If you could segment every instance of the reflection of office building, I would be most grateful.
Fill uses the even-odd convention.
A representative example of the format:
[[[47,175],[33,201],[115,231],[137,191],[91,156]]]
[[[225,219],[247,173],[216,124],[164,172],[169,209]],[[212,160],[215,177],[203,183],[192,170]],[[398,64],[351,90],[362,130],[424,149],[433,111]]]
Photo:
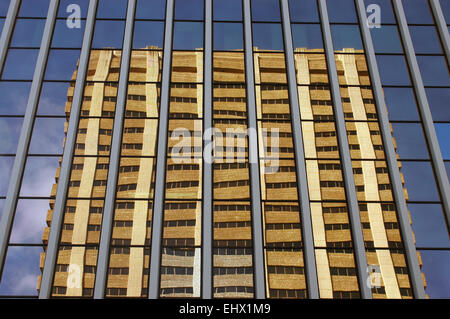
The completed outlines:
[[[175,52],[173,58],[168,135],[166,185],[155,185],[155,169],[160,90],[162,60],[160,51],[134,51],[132,55],[119,170],[109,262],[106,296],[147,297],[154,191],[155,187],[165,187],[165,194],[160,273],[160,297],[200,297],[202,238],[202,141],[203,97],[203,54],[199,52]],[[255,50],[254,56],[259,148],[265,272],[267,296],[274,298],[307,298],[303,255],[302,232],[290,107],[284,53]],[[298,92],[303,134],[319,291],[322,298],[360,298],[349,217],[331,95],[323,50],[296,49],[295,56]],[[53,287],[53,296],[91,296],[93,291],[105,193],[107,182],[120,56],[120,51],[98,50],[91,54],[80,119]],[[247,119],[244,56],[242,52],[214,53],[213,118],[215,128],[224,135],[216,135],[214,153],[217,158],[213,165],[213,285],[215,297],[254,297],[251,181],[248,162]],[[409,298],[412,294],[381,136],[378,119],[364,55],[352,48],[335,53],[361,220],[369,269],[374,269],[383,278],[372,291],[375,298]],[[184,135],[184,153],[172,152]],[[73,89],[69,88],[66,112],[70,112]],[[278,137],[276,146],[271,136],[275,131]],[[235,129],[227,136],[229,128]]]
[[[450,120],[446,102],[449,98],[447,11],[444,0],[151,0],[80,0],[81,28],[69,28],[66,20],[71,14],[66,1],[0,0],[0,171],[0,297],[85,298],[311,298],[448,298],[450,289],[446,277],[450,252],[448,225],[450,213],[450,187],[447,176],[450,154],[447,149]],[[382,9],[381,28],[372,28],[365,23],[369,1]]]

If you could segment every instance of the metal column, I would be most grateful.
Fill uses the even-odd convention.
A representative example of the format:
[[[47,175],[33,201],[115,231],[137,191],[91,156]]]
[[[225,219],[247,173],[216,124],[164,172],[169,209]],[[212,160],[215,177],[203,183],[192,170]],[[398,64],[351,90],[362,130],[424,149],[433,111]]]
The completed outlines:
[[[160,277],[161,245],[162,226],[164,209],[166,168],[166,156],[168,136],[168,123],[171,73],[172,47],[173,16],[174,12],[174,0],[167,0],[166,9],[165,41],[164,45],[163,70],[161,94],[161,101],[159,117],[158,137],[156,175],[155,185],[159,185],[155,189],[152,224],[151,250],[149,282],[149,299],[158,299],[160,292],[160,285],[159,281]]]
[[[308,297],[311,299],[319,299],[319,294],[313,236],[311,217],[310,203],[303,141],[303,137],[299,107],[298,93],[291,27],[288,0],[281,0],[281,7],[283,20],[284,40],[286,56],[287,75],[289,87],[290,106],[291,116],[293,124],[292,127],[294,139],[296,164],[298,185],[298,195],[300,200],[302,233],[303,255],[305,269]]]
[[[401,0],[393,0],[394,10],[398,20],[400,34],[404,45],[406,57],[409,65],[411,78],[413,83],[416,95],[419,111],[422,119],[425,135],[427,139],[431,155],[431,159],[434,167],[437,183],[440,191],[445,213],[447,219],[447,223],[450,223],[450,186],[438,141],[433,121],[419,67],[415,54],[406,19]]]
[[[205,42],[204,81],[204,101],[203,124],[204,138],[203,182],[203,202],[202,215],[203,219],[202,232],[202,299],[212,299],[212,267],[213,262],[212,253],[213,231],[212,227],[213,219],[213,182],[212,178],[213,170],[213,161],[212,163],[213,150],[206,145],[211,145],[213,138],[213,121],[212,116],[213,112],[212,101],[212,72],[213,68],[212,45],[212,0],[205,0]]]
[[[370,73],[379,120],[379,123],[384,145],[386,157],[392,183],[392,188],[398,213],[398,217],[405,248],[406,257],[410,272],[412,286],[416,298],[425,298],[425,293],[416,250],[403,188],[402,180],[400,174],[397,161],[396,154],[391,133],[390,124],[382,86],[374,49],[370,32],[366,22],[367,17],[364,2],[363,0],[356,0],[356,7],[358,12],[362,36],[365,47],[367,62]]]
[[[0,223],[0,279],[2,273],[7,251],[8,243],[17,203],[26,162],[28,149],[34,125],[34,119],[37,108],[42,82],[46,68],[46,64],[51,42],[59,3],[59,0],[52,0],[50,4],[44,30],[38,57],[26,109],[13,167],[11,177]],[[18,4],[14,2],[8,11],[14,12]],[[2,34],[2,38],[6,43],[7,30]],[[12,28],[11,24],[15,23],[10,21],[8,28]]]
[[[0,39],[0,74],[2,74],[3,69],[8,50],[8,48],[13,31],[17,14],[20,6],[21,0],[11,0],[6,19],[3,28]]]
[[[355,260],[358,272],[358,277],[361,294],[362,299],[372,299],[372,294],[371,290],[366,284],[368,281],[369,275],[367,269],[367,261],[359,212],[359,208],[355,186],[353,175],[352,164],[350,153],[342,102],[333,46],[327,8],[326,4],[326,0],[319,0],[319,9],[320,13],[327,60],[328,71],[330,78],[330,87],[333,100],[333,104],[336,120],[336,126],[342,163],[344,181],[346,190],[353,241],[354,246]]]
[[[252,224],[254,251],[254,273],[255,299],[264,299],[266,296],[265,285],[264,246],[262,218],[260,174],[257,133],[253,134],[249,134],[249,158],[250,168],[251,190],[252,216],[253,226]],[[243,0],[244,7],[245,59],[247,90],[248,126],[249,130],[254,130],[254,132],[258,132],[256,109],[254,73],[253,48],[250,0]]]
[[[90,49],[93,33],[95,16],[98,0],[90,0],[81,53],[78,69],[69,121],[60,173],[54,207],[52,217],[52,224],[50,231],[39,295],[39,299],[46,299],[50,298],[52,291],[52,284],[58,253],[58,248],[62,223],[64,218],[64,209],[70,176],[77,135],[78,125],[83,97],[83,92],[85,84],[85,79],[89,61]]]
[[[124,40],[121,61],[120,74],[118,88],[117,99],[112,138],[111,151],[105,199],[105,203],[103,216],[99,250],[94,289],[94,299],[100,299],[104,298],[107,278],[110,244],[114,214],[116,190],[120,160],[122,140],[122,134],[124,122],[124,116],[127,100],[128,79],[129,73],[132,45],[136,0],[128,0],[128,4]]]

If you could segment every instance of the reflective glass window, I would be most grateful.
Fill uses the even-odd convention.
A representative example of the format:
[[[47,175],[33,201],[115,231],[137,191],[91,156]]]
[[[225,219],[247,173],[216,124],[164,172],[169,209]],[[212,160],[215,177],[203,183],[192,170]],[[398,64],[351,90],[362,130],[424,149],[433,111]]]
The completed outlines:
[[[243,28],[241,23],[214,23],[214,50],[232,50],[243,49]]]
[[[66,120],[63,118],[37,118],[34,125],[33,130],[29,151],[30,154],[52,154],[59,155],[63,153],[63,144],[65,135],[64,131],[64,127]]]
[[[125,23],[122,21],[113,21],[101,20],[96,22],[93,41],[92,46],[94,48],[121,48],[123,40],[124,34]]]
[[[203,20],[204,14],[204,0],[175,0],[175,20]]]
[[[45,24],[45,20],[41,19],[18,19],[15,26],[13,36],[11,42],[11,47],[30,47],[39,48],[41,43],[42,36]]]
[[[366,8],[370,9],[369,8],[370,5],[375,5],[379,8],[381,13],[380,17],[381,19],[381,23],[396,23],[396,21],[391,2],[391,0],[366,0],[364,1]],[[371,13],[373,12],[372,10]]]
[[[428,159],[429,157],[428,151],[424,135],[421,124],[409,123],[392,123],[393,131],[393,135],[396,141],[397,148],[397,152],[401,159]]]
[[[281,18],[280,15],[280,8],[278,0],[251,0],[252,20],[254,21],[275,22],[279,22]]]
[[[341,0],[337,1],[333,0],[327,0],[327,8],[329,19],[331,23],[338,23],[342,22],[347,23],[357,23],[358,21],[355,6],[353,0]]]
[[[391,121],[419,121],[420,119],[419,114],[417,109],[415,97],[412,88],[395,88],[387,87],[383,89],[386,103],[388,110],[388,116]]]
[[[83,20],[80,21],[81,25],[81,28],[68,28],[65,20],[57,20],[55,26],[52,43],[52,48],[81,48],[84,34],[85,21]]]
[[[38,17],[43,18],[47,17],[47,16],[49,5],[50,0],[42,0],[38,1],[34,0],[22,0],[18,16],[21,17]]]
[[[426,293],[432,298],[450,298],[450,282],[448,279],[448,271],[450,264],[450,251],[436,250],[421,250],[420,252],[423,265],[422,266],[422,270],[426,275],[426,280],[427,284]]]
[[[242,21],[242,0],[229,0],[225,1],[221,0],[213,0],[213,16],[214,20],[219,21]]]
[[[374,28],[370,29],[374,47],[375,53],[402,53],[403,50],[399,34],[396,26],[384,25],[380,28]]]
[[[257,23],[253,23],[253,46],[258,48],[260,50],[283,50],[284,47],[283,42],[283,38],[281,26],[280,24]]]
[[[97,12],[97,18],[108,19],[123,19],[126,17],[127,5],[128,1],[126,0],[99,0]]]
[[[417,247],[433,247],[437,246],[442,247],[450,247],[450,242],[442,206],[438,204],[408,204],[408,208],[411,214],[413,231],[415,236]]]
[[[80,50],[51,50],[49,55],[45,77],[45,80],[55,80],[64,81],[75,80],[74,76],[80,54]]]
[[[0,197],[5,197],[7,193],[10,177],[14,162],[14,157],[6,156],[0,156]]]
[[[31,83],[29,82],[13,82],[1,81],[0,84],[0,115],[24,115],[28,99]]]
[[[416,54],[443,54],[442,48],[440,44],[440,40],[436,28],[433,26],[410,26],[409,29],[413,44]]]
[[[426,88],[426,92],[428,100],[429,105],[431,110],[434,121],[450,121],[450,106],[448,102],[450,99],[450,89],[446,88]]]
[[[59,157],[28,157],[26,162],[24,174],[21,187],[20,196],[25,197],[47,197],[54,196],[57,194],[52,194],[52,189],[55,182],[56,171],[59,166]]]
[[[403,2],[403,6],[405,14],[408,24],[433,24],[434,22],[431,14],[431,10],[428,4],[428,0],[408,0]]]
[[[352,48],[357,50],[361,50],[363,49],[361,37],[358,25],[331,25],[331,33],[335,50],[341,50],[345,48]]]
[[[408,70],[404,56],[395,56],[381,55],[377,55],[377,62],[381,78],[382,84],[385,85],[409,85],[411,84]]]
[[[16,247],[8,247],[6,258],[0,285],[0,295],[17,296],[21,295],[26,296],[37,296],[38,292],[37,287],[39,275],[41,275],[40,264],[39,265],[40,256],[43,251],[42,247],[30,247],[18,246]]]
[[[134,30],[133,41],[133,49],[139,49],[151,47],[156,48],[163,48],[164,30],[164,22],[154,21],[136,21]],[[151,32],[148,31],[151,30]]]
[[[450,86],[450,79],[449,72],[446,61],[444,56],[417,56],[417,59],[421,73],[423,81],[425,86]]]
[[[2,75],[2,79],[19,80],[32,80],[33,78],[35,68],[39,50],[10,49],[7,56]]]
[[[188,50],[203,49],[203,23],[199,22],[174,22],[174,30],[173,49],[178,50]]]
[[[290,16],[292,22],[319,22],[319,18],[317,4],[317,0],[289,0]]]
[[[405,180],[405,188],[407,189],[408,197],[409,201],[440,201],[439,195],[436,184],[433,170],[431,164],[428,162],[416,162],[402,161],[402,167],[400,171],[403,173]]]
[[[2,141],[0,144],[0,154],[15,154],[16,151],[22,125],[23,119],[19,118],[0,118],[0,134]]]
[[[166,0],[154,0],[150,1],[146,0],[138,0],[137,2],[136,15],[136,19],[161,19],[161,20],[165,18]]]
[[[75,5],[79,7],[80,8],[81,18],[86,18],[89,5],[89,0],[61,0],[59,6],[58,17],[62,18],[66,18],[72,16],[75,12],[79,9],[75,7]]]
[[[294,49],[298,48],[317,49],[323,49],[322,34],[320,25],[312,24],[292,24],[292,33]]]

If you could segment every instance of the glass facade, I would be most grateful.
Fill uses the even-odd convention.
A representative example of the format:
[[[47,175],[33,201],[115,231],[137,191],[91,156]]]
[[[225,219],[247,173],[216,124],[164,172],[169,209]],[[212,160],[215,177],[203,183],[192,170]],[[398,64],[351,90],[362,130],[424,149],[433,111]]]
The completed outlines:
[[[450,96],[449,47],[442,33],[450,24],[449,2],[445,0],[114,0],[13,0],[0,2],[0,26],[3,41],[0,48],[0,250],[0,298],[205,298],[258,298],[289,299],[312,298],[450,298],[450,289],[446,276],[450,260],[449,218],[450,122],[447,101]],[[380,9],[380,22],[371,26],[363,17]],[[446,21],[439,20],[435,10],[441,10]],[[157,259],[158,270],[150,266]]]

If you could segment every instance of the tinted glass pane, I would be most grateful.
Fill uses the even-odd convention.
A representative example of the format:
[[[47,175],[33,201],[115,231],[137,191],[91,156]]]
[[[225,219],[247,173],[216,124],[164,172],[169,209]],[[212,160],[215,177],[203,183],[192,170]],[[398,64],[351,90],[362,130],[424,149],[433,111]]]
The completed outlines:
[[[424,135],[421,124],[409,123],[393,123],[393,134],[396,141],[397,147],[397,152],[401,159],[428,159],[429,157],[426,143]]]
[[[60,119],[46,118],[36,118],[34,126],[29,151],[30,154],[62,154],[63,150],[63,143],[65,134],[64,131],[64,125],[66,121],[64,118]]]
[[[427,284],[426,293],[432,298],[450,298],[450,282],[448,279],[448,270],[450,267],[450,251],[429,251],[421,250],[420,252],[422,259],[423,265],[421,270],[425,273]]]
[[[165,17],[165,11],[166,1],[164,0],[155,0],[151,1],[145,0],[138,0],[137,4],[136,15],[136,19],[164,19]]]
[[[406,62],[403,56],[391,56],[377,55],[377,62],[382,82],[383,85],[410,85],[410,80]]]
[[[49,4],[50,0],[42,0],[38,1],[34,0],[22,0],[21,5],[19,13],[19,17],[46,17],[48,12]]]
[[[321,28],[320,25],[295,24],[294,24],[292,26],[292,32],[294,49],[298,48],[317,49],[322,49],[323,47]]]
[[[448,102],[450,99],[450,89],[446,88],[427,88],[426,91],[430,108],[432,113],[433,119],[435,121],[450,121],[450,106]]]
[[[440,146],[441,151],[442,155],[445,160],[450,160],[450,124],[435,124],[436,132]]]
[[[31,82],[6,82],[2,81],[0,84],[0,115],[23,115],[25,112],[29,91],[31,86]]]
[[[214,23],[214,50],[230,50],[243,49],[243,29],[241,23]]]
[[[175,19],[180,20],[202,20],[204,15],[204,0],[176,0],[175,5]]]
[[[440,0],[440,4],[447,24],[450,24],[450,1],[448,0]]]
[[[55,182],[56,171],[59,166],[59,157],[28,157],[25,168],[24,176],[22,182],[20,196],[27,197],[27,196],[34,197],[50,197],[53,185]]]
[[[410,26],[409,29],[413,43],[416,54],[442,54],[442,50],[436,28],[433,26]]]
[[[51,50],[49,55],[45,77],[46,80],[60,80],[62,81],[75,80],[74,75],[77,65],[80,54],[80,50]]]
[[[365,4],[368,9],[370,5],[376,5],[380,8],[381,16],[380,14],[381,19],[381,23],[396,23],[396,21],[391,3],[391,0],[364,0]]]
[[[173,49],[188,50],[203,49],[203,23],[199,22],[175,22],[174,27],[174,40]]]
[[[42,88],[40,97],[39,102],[37,114],[40,115],[66,115],[66,106],[68,92],[70,85],[69,83],[44,82]]]
[[[14,219],[13,226],[10,239],[10,243],[21,244],[42,244],[42,237],[45,227],[47,227],[46,218],[49,208],[50,210],[49,200],[29,200],[23,199],[18,201]]]
[[[419,247],[450,247],[450,243],[443,211],[442,206],[437,204],[409,204],[408,208],[411,214],[412,221],[412,225],[416,241],[416,245]]]
[[[252,20],[254,21],[280,21],[280,9],[278,0],[251,0]]]
[[[81,28],[68,28],[66,24],[66,20],[57,20],[56,23],[52,43],[52,47],[57,48],[81,48],[84,34],[84,30],[85,22],[84,20],[80,21],[81,25]]]
[[[93,44],[92,43],[93,48],[121,48],[123,40],[125,23],[121,21],[97,21],[95,27],[94,35]]]
[[[0,1],[0,16],[6,16],[7,14],[10,2],[10,0],[6,0],[4,1]]]
[[[155,48],[163,48],[164,28],[164,22],[148,21],[137,21],[135,24],[133,44],[133,48],[137,49],[146,48],[151,46]],[[148,31],[151,30],[151,32]]]
[[[99,2],[97,12],[97,17],[99,18],[110,19],[118,19],[122,18],[123,20],[126,16],[127,6],[127,0],[99,0]]]
[[[413,90],[410,88],[384,88],[385,99],[388,110],[389,119],[392,121],[419,121],[420,119],[417,109]]]
[[[290,16],[292,22],[319,22],[318,9],[316,0],[289,0]]]
[[[341,0],[337,1],[333,0],[327,0],[327,7],[328,11],[329,19],[331,23],[336,22],[351,22],[355,23],[358,22],[355,8],[353,0]]]
[[[283,50],[284,47],[283,42],[283,37],[282,32],[281,25],[277,24],[253,23],[253,46],[254,46],[261,50]]]
[[[11,49],[9,49],[2,76],[3,79],[20,80],[32,80],[39,51],[40,50]]]
[[[450,80],[449,73],[445,59],[443,56],[417,56],[417,60],[420,68],[423,81],[425,86],[450,86]]]
[[[213,0],[213,16],[214,20],[241,21],[242,19],[242,0],[229,0],[225,1],[221,0]]]
[[[331,30],[334,47],[335,50],[341,50],[345,48],[352,48],[358,50],[363,50],[362,42],[358,25],[331,25]]]
[[[15,154],[19,138],[22,125],[23,119],[19,118],[0,118],[0,136],[2,140],[0,144],[0,154]]]
[[[403,161],[401,171],[403,173],[405,180],[405,187],[408,193],[409,201],[438,201],[440,200],[435,181],[433,170],[431,164],[428,162],[413,162]]]
[[[5,295],[16,296],[20,295],[31,296],[37,296],[38,293],[37,288],[38,278],[41,274],[40,265],[40,256],[43,251],[43,249],[39,247],[9,247],[8,249],[4,268],[0,286],[0,295]]]
[[[75,5],[79,6],[81,15],[81,18],[86,18],[89,5],[89,0],[61,0],[59,6],[58,17],[63,17],[65,18],[70,16],[76,12],[77,12],[74,5]]]
[[[15,26],[14,32],[11,43],[11,46],[16,47],[34,47],[39,48],[41,43],[42,36],[45,24],[45,20],[37,19],[18,19]]]
[[[434,23],[433,19],[431,15],[431,11],[427,0],[408,0],[403,2],[403,6],[406,17],[408,24],[430,24]]]
[[[0,156],[0,197],[3,197],[7,194],[10,177],[14,162],[14,157],[8,157]]]
[[[398,31],[396,26],[390,26],[386,25],[379,28],[374,28],[370,29],[374,47],[376,53],[402,53],[403,51],[401,42]]]

